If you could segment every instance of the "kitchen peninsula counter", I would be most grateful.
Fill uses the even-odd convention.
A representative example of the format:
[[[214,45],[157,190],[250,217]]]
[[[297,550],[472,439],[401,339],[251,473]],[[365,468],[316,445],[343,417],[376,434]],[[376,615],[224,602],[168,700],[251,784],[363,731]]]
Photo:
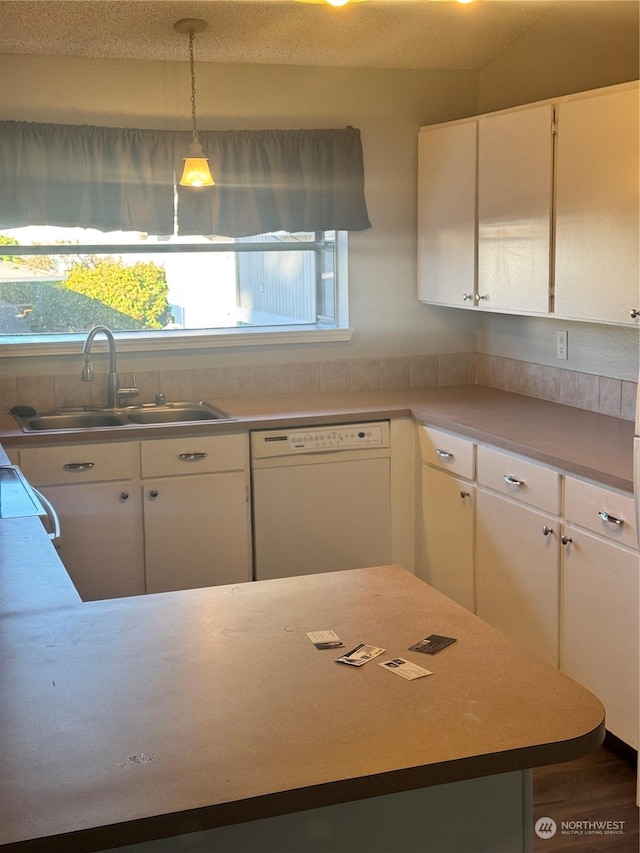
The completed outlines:
[[[196,434],[343,423],[387,418],[410,417],[532,458],[556,468],[629,492],[633,491],[633,425],[631,421],[535,398],[477,385],[350,392],[293,394],[209,400],[233,416],[232,421],[146,426],[110,427],[24,434],[10,414],[0,413],[0,441],[7,448],[78,441],[131,440],[180,434]]]
[[[3,687],[1,699],[3,797],[0,843],[3,851],[97,851],[161,838],[157,845],[132,850],[223,850],[363,850],[338,836],[339,814],[355,816],[370,803],[371,815],[347,824],[387,841],[372,842],[371,851],[395,838],[398,853],[416,849],[401,840],[427,819],[425,841],[439,831],[458,840],[438,849],[464,850],[469,837],[483,839],[483,829],[474,824],[485,797],[489,840],[478,842],[477,850],[525,850],[532,826],[526,768],[574,759],[597,747],[604,736],[603,706],[594,696],[552,667],[522,652],[512,641],[399,567],[390,566],[88,603],[75,601],[54,551],[38,553],[29,570],[6,571],[12,537],[0,526],[4,612]],[[336,650],[316,650],[305,632],[333,628],[348,651],[362,641],[386,648],[384,655],[360,668],[335,663]],[[403,656],[434,674],[409,682],[378,666],[378,662]],[[409,646],[431,633],[453,636],[458,641],[434,657],[408,651]],[[57,595],[47,604],[33,575],[45,569],[50,589],[58,579]],[[24,537],[38,537],[38,520],[28,519],[12,529]],[[326,836],[323,846],[306,846],[300,834],[309,828]],[[411,809],[406,828],[392,823],[405,807]],[[183,848],[174,837],[195,831],[201,832]],[[380,826],[372,815],[388,814]]]

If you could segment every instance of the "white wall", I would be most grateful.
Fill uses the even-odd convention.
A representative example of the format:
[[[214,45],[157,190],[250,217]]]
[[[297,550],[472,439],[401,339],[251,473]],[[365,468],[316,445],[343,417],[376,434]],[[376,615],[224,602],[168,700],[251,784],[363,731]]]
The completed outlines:
[[[475,348],[474,320],[465,313],[431,310],[416,301],[416,198],[417,132],[420,125],[471,114],[477,110],[477,74],[470,72],[428,72],[201,64],[197,66],[199,124],[202,128],[339,127],[349,124],[361,128],[365,161],[366,194],[372,229],[351,235],[349,252],[350,320],[355,332],[351,343],[213,351],[206,355],[171,355],[170,361],[181,366],[227,365],[417,354],[465,352]],[[188,63],[6,56],[0,58],[2,82],[2,119],[152,127],[190,127]],[[14,373],[52,371],[52,363],[29,358],[3,367]],[[158,367],[158,357],[126,358],[132,368]]]
[[[416,137],[419,126],[638,78],[638,3],[633,0],[611,0],[607,4],[576,1],[582,5],[582,26],[570,25],[563,4],[536,24],[482,72],[425,72],[234,65],[198,64],[198,112],[201,127],[234,128],[357,126],[362,130],[365,159],[366,193],[373,229],[352,235],[350,253],[351,326],[356,330],[351,343],[217,350],[209,353],[127,358],[127,369],[250,365],[424,353],[476,351],[625,379],[638,379],[638,333],[610,326],[476,313],[418,305],[415,296],[416,258],[415,220],[416,198]],[[189,128],[188,64],[16,56],[0,57],[2,87],[1,118],[37,121]],[[1,369],[16,374],[75,372],[75,361],[30,359],[3,361]],[[569,362],[555,361],[555,329],[566,326],[570,331]]]

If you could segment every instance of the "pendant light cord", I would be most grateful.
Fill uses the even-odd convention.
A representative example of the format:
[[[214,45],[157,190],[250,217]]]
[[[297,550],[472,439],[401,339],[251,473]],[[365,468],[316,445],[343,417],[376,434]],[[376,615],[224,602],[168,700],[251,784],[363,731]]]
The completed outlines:
[[[193,49],[195,33],[192,29],[189,33],[189,49],[190,61],[191,83],[191,104],[192,122],[193,126],[192,131],[192,138],[194,142],[198,142],[198,133],[196,123],[196,83],[194,61],[194,49]]]

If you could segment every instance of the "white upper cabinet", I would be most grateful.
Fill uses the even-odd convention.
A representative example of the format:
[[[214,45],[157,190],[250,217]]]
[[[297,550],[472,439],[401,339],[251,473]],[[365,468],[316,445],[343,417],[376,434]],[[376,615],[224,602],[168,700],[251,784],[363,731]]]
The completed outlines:
[[[640,314],[639,271],[638,160],[639,144],[638,83],[629,83],[437,126],[421,128],[419,146],[418,269],[418,297],[422,302],[507,313],[540,315],[608,323],[638,325]]]
[[[476,285],[476,190],[477,121],[422,128],[419,138],[418,245],[418,298],[422,301],[444,305],[472,307],[475,301]]]
[[[549,311],[553,164],[553,106],[546,105],[485,117],[479,123],[478,190],[478,302],[487,310],[545,313]]]
[[[605,322],[636,324],[631,312],[640,310],[638,257],[639,251],[638,182],[639,118],[637,85],[611,92],[604,91],[590,97],[563,102],[559,105],[557,150],[555,310],[557,316]]]

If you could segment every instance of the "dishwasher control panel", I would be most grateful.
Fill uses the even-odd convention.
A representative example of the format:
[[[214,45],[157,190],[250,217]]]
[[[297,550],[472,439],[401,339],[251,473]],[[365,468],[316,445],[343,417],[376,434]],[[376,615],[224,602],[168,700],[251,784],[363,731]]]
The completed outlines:
[[[253,459],[288,456],[318,452],[340,451],[365,449],[388,448],[390,441],[388,421],[369,423],[337,425],[314,428],[300,428],[288,430],[274,430],[251,433],[251,451]]]
[[[289,450],[293,452],[321,449],[349,449],[359,447],[376,447],[383,446],[382,428],[378,423],[344,427],[333,427],[328,429],[299,431],[289,434]]]

